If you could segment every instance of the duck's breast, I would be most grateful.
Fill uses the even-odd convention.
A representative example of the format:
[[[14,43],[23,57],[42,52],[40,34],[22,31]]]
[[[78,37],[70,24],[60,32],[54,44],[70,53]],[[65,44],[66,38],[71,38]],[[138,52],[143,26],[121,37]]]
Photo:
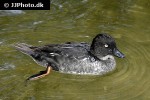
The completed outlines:
[[[116,64],[114,59],[104,60],[96,60],[92,57],[88,57],[90,58],[85,58],[81,60],[71,61],[69,60],[62,64],[59,69],[60,71],[60,72],[64,73],[79,74],[83,74],[87,75],[85,74],[96,75],[101,75],[111,71],[115,69],[115,66]]]

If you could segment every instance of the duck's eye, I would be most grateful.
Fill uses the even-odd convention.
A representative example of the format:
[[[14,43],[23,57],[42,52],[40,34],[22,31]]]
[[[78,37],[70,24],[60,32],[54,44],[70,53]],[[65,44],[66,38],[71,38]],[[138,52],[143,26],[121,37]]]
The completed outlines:
[[[107,48],[108,46],[108,44],[106,44],[103,46]]]

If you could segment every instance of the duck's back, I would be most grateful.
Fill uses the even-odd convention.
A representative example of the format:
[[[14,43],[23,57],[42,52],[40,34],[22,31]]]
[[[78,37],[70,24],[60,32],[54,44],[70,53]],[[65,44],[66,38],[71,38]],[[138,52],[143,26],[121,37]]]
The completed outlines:
[[[51,67],[55,70],[60,70],[65,69],[69,67],[70,68],[74,66],[76,66],[77,63],[89,57],[89,46],[90,48],[89,44],[85,43],[67,43],[63,44],[53,44],[47,45],[40,47],[29,47],[35,52],[29,56],[32,56],[35,61],[39,64],[43,66],[53,66]]]

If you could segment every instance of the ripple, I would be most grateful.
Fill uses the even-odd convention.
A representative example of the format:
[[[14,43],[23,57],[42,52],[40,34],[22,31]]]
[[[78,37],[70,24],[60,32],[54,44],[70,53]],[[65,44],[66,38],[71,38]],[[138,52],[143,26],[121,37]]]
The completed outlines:
[[[0,16],[9,16],[21,14],[24,14],[25,12],[21,10],[0,10],[0,14],[2,14]]]
[[[119,40],[121,47],[119,48],[122,48],[126,56],[126,58],[124,59],[120,59],[116,58],[117,62],[117,69],[112,74],[104,76],[77,76],[72,75],[54,76],[55,77],[59,78],[57,79],[63,78],[60,80],[64,81],[60,83],[65,87],[70,89],[63,90],[66,94],[71,95],[75,94],[80,96],[83,95],[85,99],[87,95],[92,97],[96,97],[97,99],[120,100],[121,97],[122,99],[123,100],[136,99],[140,96],[145,94],[145,92],[148,92],[148,88],[150,88],[149,75],[149,57],[148,52],[143,45],[127,37],[122,37],[125,39],[123,40]],[[70,82],[71,86],[67,86],[63,84],[69,84]],[[77,91],[75,88],[79,89],[81,91]],[[72,94],[69,93],[71,92]]]
[[[15,65],[7,63],[6,63],[2,65],[0,65],[0,70],[10,70],[15,68]]]
[[[131,39],[131,38],[126,37],[122,37],[117,39],[121,45],[117,46],[122,49],[122,51],[126,56],[126,58],[122,59],[116,58],[117,62],[117,67],[115,71],[107,75],[101,76],[95,76],[85,75],[87,76],[77,75],[64,74],[57,72],[53,71],[52,74],[40,80],[30,82],[28,86],[26,87],[25,87],[23,82],[26,78],[28,76],[33,73],[34,74],[37,70],[41,70],[38,68],[32,66],[37,66],[33,61],[33,64],[28,64],[23,67],[24,68],[20,67],[18,69],[14,68],[19,71],[6,70],[8,73],[1,73],[1,82],[2,82],[0,90],[1,94],[0,93],[1,98],[0,99],[8,99],[21,98],[29,99],[34,97],[36,99],[52,99],[56,98],[61,99],[71,99],[72,97],[75,99],[89,99],[89,97],[93,100],[97,99],[112,100],[132,100],[130,99],[137,100],[138,98],[139,97],[149,99],[148,95],[146,94],[149,94],[150,85],[149,76],[150,76],[149,69],[150,71],[149,64],[149,53],[147,48],[146,50],[145,45],[144,45]],[[33,69],[35,70],[29,70],[29,68]],[[9,74],[10,76],[11,77],[6,76]],[[31,58],[30,60],[27,61],[31,61]]]
[[[149,78],[147,75],[147,74],[149,75],[148,69],[149,71],[148,64],[148,53],[145,48],[144,46],[143,46],[139,43],[130,39],[125,38],[125,40],[129,40],[127,41],[120,41],[123,42],[119,44],[125,44],[123,45],[122,45],[125,52],[126,57],[124,60],[124,61],[119,60],[117,67],[117,71],[112,75],[111,80],[113,80],[113,82],[109,82],[111,83],[107,85],[111,87],[109,88],[114,88],[112,91],[112,92],[104,94],[103,96],[105,97],[111,97],[111,99],[109,98],[109,100],[117,99],[118,98],[124,98],[124,100],[136,98],[140,95],[141,95],[145,92],[147,88],[150,88],[149,83]]]

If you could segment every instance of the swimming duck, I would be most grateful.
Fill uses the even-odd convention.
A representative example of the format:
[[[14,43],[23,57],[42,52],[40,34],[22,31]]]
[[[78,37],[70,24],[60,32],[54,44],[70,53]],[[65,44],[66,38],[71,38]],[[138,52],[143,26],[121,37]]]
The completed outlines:
[[[114,70],[116,65],[115,59],[114,59],[113,55],[120,58],[124,58],[125,57],[123,53],[122,53],[117,49],[115,41],[110,35],[103,33],[96,35],[96,36],[93,40],[91,44],[91,45],[87,43],[83,42],[79,43],[71,42],[67,42],[63,44],[51,44],[37,47],[23,43],[19,43],[15,45],[16,49],[22,52],[23,53],[28,55],[33,58],[34,61],[38,64],[42,66],[46,67],[46,70],[40,72],[27,78],[27,80],[35,80],[43,77],[49,74],[51,70],[59,71],[60,72],[64,73],[81,74],[100,75],[105,74],[109,72]]]

